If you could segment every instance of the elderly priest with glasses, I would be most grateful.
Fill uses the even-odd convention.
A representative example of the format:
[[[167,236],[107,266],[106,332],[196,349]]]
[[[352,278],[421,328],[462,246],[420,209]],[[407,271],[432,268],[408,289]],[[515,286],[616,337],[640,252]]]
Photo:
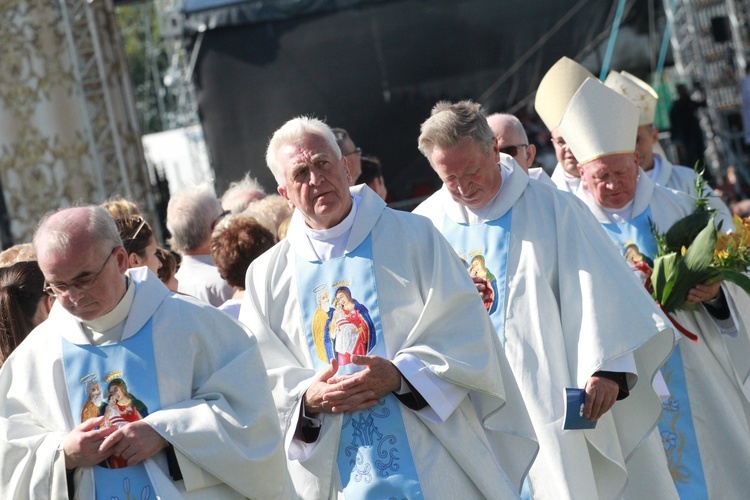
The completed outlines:
[[[67,208],[44,218],[34,238],[39,264],[47,282],[45,290],[58,298],[47,321],[38,326],[7,360],[0,371],[0,498],[281,498],[289,494],[280,434],[265,371],[255,339],[226,315],[201,301],[172,293],[146,267],[128,269],[128,258],[111,215],[98,206]]]

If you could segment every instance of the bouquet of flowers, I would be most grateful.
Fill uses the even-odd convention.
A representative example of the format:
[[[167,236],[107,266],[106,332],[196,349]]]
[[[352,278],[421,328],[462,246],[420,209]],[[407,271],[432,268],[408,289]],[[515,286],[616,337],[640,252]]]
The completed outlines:
[[[714,223],[714,210],[709,208],[707,204],[708,197],[704,192],[705,182],[699,174],[696,180],[696,191],[698,195],[695,212],[679,220],[665,233],[660,233],[652,223],[651,229],[657,243],[658,251],[651,278],[652,296],[667,314],[686,308],[687,293],[698,284],[712,284],[722,280],[731,281],[750,294],[750,277],[746,274],[750,265],[750,218],[744,219],[734,216],[734,232],[727,234],[719,233]]]

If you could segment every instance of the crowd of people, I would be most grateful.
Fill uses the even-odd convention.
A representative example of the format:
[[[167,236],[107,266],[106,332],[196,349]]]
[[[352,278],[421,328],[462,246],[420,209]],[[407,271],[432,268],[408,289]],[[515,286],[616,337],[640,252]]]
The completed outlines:
[[[311,117],[296,117],[279,127],[269,141],[265,160],[279,187],[272,196],[248,175],[219,196],[206,184],[173,195],[166,210],[171,250],[159,247],[153,230],[133,201],[123,199],[62,209],[42,218],[32,242],[0,253],[0,495],[4,498],[660,498],[742,498],[750,487],[750,391],[750,296],[738,286],[722,281],[697,284],[686,293],[686,308],[667,315],[647,291],[659,249],[652,228],[668,229],[705,199],[725,232],[735,226],[730,211],[708,187],[696,193],[696,171],[667,161],[653,124],[657,93],[634,75],[613,70],[603,83],[574,61],[563,57],[545,74],[534,107],[547,129],[558,162],[551,176],[535,164],[537,150],[518,116],[489,114],[474,101],[438,102],[421,126],[417,146],[443,184],[411,213],[390,209],[379,160],[362,154],[347,131]]]

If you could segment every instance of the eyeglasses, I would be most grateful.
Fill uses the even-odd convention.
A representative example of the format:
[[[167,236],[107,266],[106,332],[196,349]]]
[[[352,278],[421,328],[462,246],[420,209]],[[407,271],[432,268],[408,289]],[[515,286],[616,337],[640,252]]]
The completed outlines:
[[[55,296],[60,297],[69,294],[70,288],[74,288],[80,291],[86,291],[94,286],[98,278],[106,266],[114,252],[118,247],[114,247],[97,273],[92,276],[80,278],[70,283],[64,283],[56,284],[48,283],[43,289],[44,292],[51,296]]]
[[[499,149],[499,152],[502,153],[506,154],[512,157],[515,157],[518,153],[519,148],[524,148],[528,147],[528,144],[518,144],[520,145],[507,146]]]
[[[356,147],[354,150],[347,153],[345,153],[341,156],[347,157],[345,156],[349,156],[353,154],[361,154],[362,150],[361,147]]]

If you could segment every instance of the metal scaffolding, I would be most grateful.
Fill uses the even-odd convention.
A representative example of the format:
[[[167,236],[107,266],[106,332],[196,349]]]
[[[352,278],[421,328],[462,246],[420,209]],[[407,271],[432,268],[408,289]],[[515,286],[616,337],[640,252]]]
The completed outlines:
[[[663,0],[666,14],[671,25],[671,43],[676,68],[681,78],[698,88],[707,105],[699,110],[700,123],[706,139],[706,158],[713,175],[721,176],[731,164],[742,168],[747,162],[741,143],[742,132],[740,87],[749,54],[747,23],[750,4],[749,0]]]
[[[107,82],[108,74],[103,55],[95,9],[96,5],[85,0],[60,0],[59,4],[75,78],[84,97],[82,111],[90,153],[94,159],[96,182],[101,200],[107,197],[104,175],[105,171],[116,170],[120,172],[121,186],[124,196],[133,197],[125,160],[125,155],[116,118],[111,90]]]
[[[169,66],[164,73],[162,81],[167,93],[166,117],[165,121],[168,129],[174,129],[199,124],[197,99],[192,81],[192,77],[198,55],[205,31],[205,26],[200,27],[194,40],[187,36],[185,28],[185,17],[181,10],[182,0],[154,0],[159,18],[160,32],[165,51],[169,59]]]

